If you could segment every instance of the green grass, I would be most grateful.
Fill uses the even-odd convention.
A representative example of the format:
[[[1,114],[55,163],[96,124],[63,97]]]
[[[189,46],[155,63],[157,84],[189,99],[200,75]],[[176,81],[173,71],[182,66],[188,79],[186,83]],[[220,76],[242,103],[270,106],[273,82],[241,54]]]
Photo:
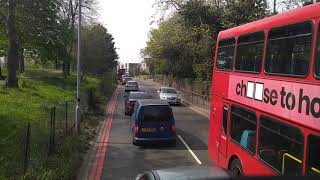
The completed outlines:
[[[11,177],[21,173],[23,166],[23,152],[25,140],[26,124],[31,122],[31,145],[30,156],[39,159],[45,163],[31,168],[25,176],[24,179],[73,179],[78,166],[81,161],[81,157],[88,147],[86,142],[94,137],[95,131],[94,127],[97,125],[97,117],[101,115],[97,112],[85,112],[85,119],[82,123],[82,132],[80,136],[73,136],[67,137],[61,145],[57,147],[55,154],[47,158],[48,128],[50,113],[49,109],[53,106],[66,101],[74,101],[76,96],[76,76],[72,75],[67,78],[63,78],[61,71],[47,70],[29,70],[24,73],[19,75],[19,88],[11,89],[5,88],[4,81],[0,81],[0,167],[0,179],[7,177]],[[89,89],[94,89],[95,94],[101,94],[99,87],[102,80],[94,77],[87,76],[82,82],[81,92],[87,93]],[[98,96],[100,102],[105,102],[105,96]]]
[[[19,88],[11,89],[5,88],[3,84],[0,88],[0,139],[4,139],[9,136],[15,133],[17,129],[21,128],[23,126],[28,122],[42,122],[48,115],[46,109],[51,106],[60,102],[74,100],[75,96],[75,75],[65,79],[60,74],[60,72],[48,71],[42,71],[34,70],[32,71],[28,71],[20,75]]]

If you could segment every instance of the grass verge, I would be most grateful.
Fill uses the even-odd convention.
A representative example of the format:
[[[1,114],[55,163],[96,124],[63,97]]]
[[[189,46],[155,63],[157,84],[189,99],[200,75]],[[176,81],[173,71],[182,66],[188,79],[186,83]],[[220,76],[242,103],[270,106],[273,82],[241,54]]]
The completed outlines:
[[[4,87],[4,82],[0,80],[0,179],[14,178],[21,179],[74,179],[85,151],[89,148],[87,142],[91,140],[97,133],[95,129],[100,117],[104,115],[104,106],[106,102],[106,98],[110,95],[114,88],[112,79],[113,75],[111,72],[102,77],[93,77],[87,76],[82,82],[82,106],[83,120],[81,124],[82,133],[78,136],[74,136],[70,133],[58,145],[55,150],[55,153],[49,156],[47,154],[48,134],[45,130],[49,123],[50,115],[49,108],[62,102],[75,100],[76,88],[76,76],[72,75],[66,79],[62,77],[61,72],[52,70],[29,70],[24,73],[19,75],[19,88],[15,89],[8,89]],[[42,157],[41,162],[29,169],[25,175],[21,176],[20,172],[23,166],[23,154],[25,135],[25,127],[28,122],[32,122],[32,128],[38,128],[31,132],[31,136],[37,141],[31,148],[30,157]],[[36,164],[37,158],[30,159],[31,162]],[[89,106],[95,104],[94,108]]]

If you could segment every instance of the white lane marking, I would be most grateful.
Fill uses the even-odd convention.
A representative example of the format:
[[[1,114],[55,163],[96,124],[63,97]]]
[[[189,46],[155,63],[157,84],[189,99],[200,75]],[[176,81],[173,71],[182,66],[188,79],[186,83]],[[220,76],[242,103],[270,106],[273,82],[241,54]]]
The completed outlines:
[[[198,158],[190,148],[180,135],[178,135],[178,136],[181,141],[186,147],[190,153],[197,162],[198,164],[202,164],[200,160]]]

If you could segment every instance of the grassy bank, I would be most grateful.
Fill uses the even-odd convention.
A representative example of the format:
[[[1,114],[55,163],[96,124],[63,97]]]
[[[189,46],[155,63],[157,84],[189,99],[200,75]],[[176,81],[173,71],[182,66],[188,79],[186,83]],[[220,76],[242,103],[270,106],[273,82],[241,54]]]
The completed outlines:
[[[31,138],[35,144],[30,147],[30,157],[32,163],[37,164],[28,170],[24,177],[26,179],[72,179],[75,175],[83,154],[88,148],[88,141],[94,137],[95,133],[95,127],[98,123],[99,117],[103,115],[103,108],[107,98],[111,93],[113,89],[111,85],[113,84],[111,73],[105,77],[94,77],[86,76],[82,83],[82,112],[84,116],[81,126],[82,130],[80,136],[73,136],[72,133],[65,137],[63,141],[56,147],[54,154],[47,156],[48,131],[45,131],[48,126],[50,118],[50,108],[66,101],[70,102],[74,102],[76,93],[76,77],[73,75],[67,78],[63,78],[60,71],[48,70],[29,70],[24,73],[19,75],[19,88],[15,89],[8,89],[4,87],[4,82],[0,80],[0,167],[0,179],[9,178],[13,176],[18,177],[16,173],[20,173],[23,165],[23,156],[22,150],[24,149],[25,129],[27,123],[32,123]],[[41,163],[36,163],[34,159],[42,157]],[[88,106],[95,104],[94,108]]]
[[[74,100],[75,92],[75,76],[71,76],[67,80],[62,77],[60,72],[34,70],[32,71],[28,71],[20,75],[19,88],[17,89],[8,89],[3,86],[0,89],[0,100],[1,104],[0,109],[0,139],[4,139],[15,133],[17,129],[21,128],[23,126],[28,122],[42,121],[48,117],[46,108],[61,102],[66,101]]]

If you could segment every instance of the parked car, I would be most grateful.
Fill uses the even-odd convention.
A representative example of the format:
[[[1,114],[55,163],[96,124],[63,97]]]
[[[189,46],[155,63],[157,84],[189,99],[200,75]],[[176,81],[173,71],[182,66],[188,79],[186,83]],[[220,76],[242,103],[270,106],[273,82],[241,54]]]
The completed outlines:
[[[122,85],[124,85],[129,81],[133,79],[129,76],[125,76],[123,77],[121,83],[122,81]]]
[[[152,95],[145,92],[141,92],[137,91],[139,92],[131,92],[127,95],[125,95],[125,115],[132,115],[136,101],[139,99],[152,99],[153,96]]]
[[[183,166],[181,167],[177,167],[165,169],[153,170],[149,170],[144,172],[140,174],[136,177],[136,180],[177,180],[175,179],[184,180],[197,180],[226,179],[231,179],[230,174],[229,176],[228,172],[223,169],[218,167],[198,166]]]
[[[140,90],[139,89],[139,86],[137,82],[132,80],[129,81],[128,80],[125,86],[125,92],[136,91]]]
[[[133,140],[133,144],[138,145],[145,144],[149,144],[168,143],[175,144],[176,140],[176,129],[174,116],[172,110],[170,106],[166,101],[158,99],[141,99],[136,102],[134,109],[134,112],[132,116],[132,126]]]
[[[181,96],[180,92],[176,92],[178,91],[174,88],[170,87],[162,87],[158,90],[159,96],[159,98],[163,100],[165,100],[170,104],[180,104],[181,102]]]

